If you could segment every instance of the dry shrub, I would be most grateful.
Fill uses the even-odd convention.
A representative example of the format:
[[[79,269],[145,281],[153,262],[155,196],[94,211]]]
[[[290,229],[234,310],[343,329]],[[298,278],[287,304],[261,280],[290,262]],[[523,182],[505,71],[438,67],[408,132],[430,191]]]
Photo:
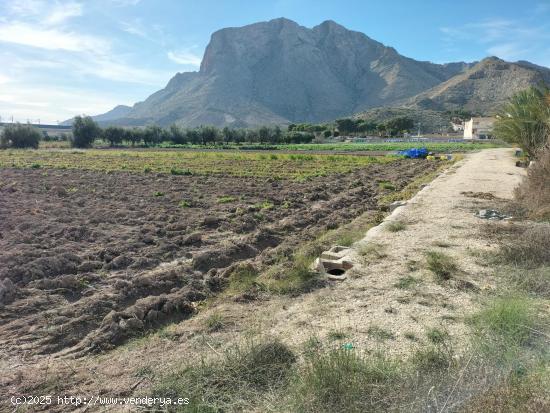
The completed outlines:
[[[516,197],[521,204],[527,209],[530,218],[545,220],[550,219],[550,146],[541,151],[534,164],[528,170],[528,174],[526,178],[516,191]]]
[[[513,238],[511,237],[501,242],[500,257],[506,262],[524,268],[535,268],[541,266],[550,265],[550,225],[546,224],[539,224],[536,226],[527,228],[523,233]]]

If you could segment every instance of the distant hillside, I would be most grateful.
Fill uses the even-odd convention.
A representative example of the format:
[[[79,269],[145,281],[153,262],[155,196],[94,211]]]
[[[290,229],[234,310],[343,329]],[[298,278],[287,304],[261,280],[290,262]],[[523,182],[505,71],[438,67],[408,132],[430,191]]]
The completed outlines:
[[[114,120],[118,119],[123,118],[128,115],[128,114],[132,109],[132,107],[124,105],[119,105],[111,110],[103,114],[92,116],[93,119],[99,123],[107,123]],[[72,125],[73,119],[69,119],[61,123],[61,125]]]
[[[163,126],[175,123],[185,126],[208,125],[242,127],[263,125],[329,121],[378,107],[404,107],[432,110],[465,109],[484,113],[493,111],[512,93],[550,77],[550,70],[527,62],[508,63],[496,58],[489,58],[477,63],[463,63],[436,64],[404,57],[395,50],[376,41],[361,33],[349,30],[333,21],[326,21],[310,29],[283,18],[236,28],[225,28],[214,33],[206,49],[199,72],[177,73],[165,87],[132,107],[119,107],[95,118],[101,122],[125,125],[142,125],[153,123]]]
[[[414,108],[392,107],[387,108],[376,108],[356,114],[353,118],[362,119],[379,123],[383,123],[391,119],[398,117],[407,117],[413,119],[415,124],[414,133],[420,123],[421,132],[434,132],[441,131],[446,132],[450,125],[450,115],[442,111],[438,111]]]
[[[491,57],[483,60],[468,70],[408,100],[401,102],[404,106],[435,110],[452,110],[461,109],[488,114],[494,113],[500,105],[516,92],[531,86],[544,82],[550,85],[550,69],[535,65],[528,62],[522,62],[510,63],[495,57]]]

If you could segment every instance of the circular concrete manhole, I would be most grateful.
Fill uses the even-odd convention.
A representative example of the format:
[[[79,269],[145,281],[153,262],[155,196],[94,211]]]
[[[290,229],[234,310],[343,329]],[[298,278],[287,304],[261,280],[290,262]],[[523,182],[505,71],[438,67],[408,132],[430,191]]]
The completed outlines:
[[[327,273],[331,275],[335,275],[338,276],[343,275],[346,271],[344,269],[340,268],[334,268],[327,271]]]

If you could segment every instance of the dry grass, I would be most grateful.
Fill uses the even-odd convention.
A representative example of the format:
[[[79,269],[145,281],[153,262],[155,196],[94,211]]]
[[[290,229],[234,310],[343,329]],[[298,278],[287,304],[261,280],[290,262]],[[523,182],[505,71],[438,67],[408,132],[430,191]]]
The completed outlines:
[[[544,223],[522,228],[516,228],[508,233],[501,234],[501,247],[500,252],[497,257],[505,263],[524,268],[534,268],[546,265],[550,265],[550,224]]]
[[[435,251],[428,251],[426,254],[426,259],[428,268],[432,271],[439,281],[443,281],[448,280],[458,271],[458,267],[453,258],[443,253]]]
[[[530,219],[550,220],[550,148],[545,148],[535,161],[535,164],[528,169],[528,174],[526,178],[516,191],[516,197],[522,206],[524,206],[528,212]]]

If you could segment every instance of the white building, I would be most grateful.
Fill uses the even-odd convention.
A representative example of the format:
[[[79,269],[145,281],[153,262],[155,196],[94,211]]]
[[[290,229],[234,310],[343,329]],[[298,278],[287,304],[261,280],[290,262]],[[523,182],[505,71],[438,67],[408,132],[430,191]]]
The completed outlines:
[[[474,117],[464,123],[464,139],[492,139],[492,134],[493,126],[495,119],[492,117]]]

